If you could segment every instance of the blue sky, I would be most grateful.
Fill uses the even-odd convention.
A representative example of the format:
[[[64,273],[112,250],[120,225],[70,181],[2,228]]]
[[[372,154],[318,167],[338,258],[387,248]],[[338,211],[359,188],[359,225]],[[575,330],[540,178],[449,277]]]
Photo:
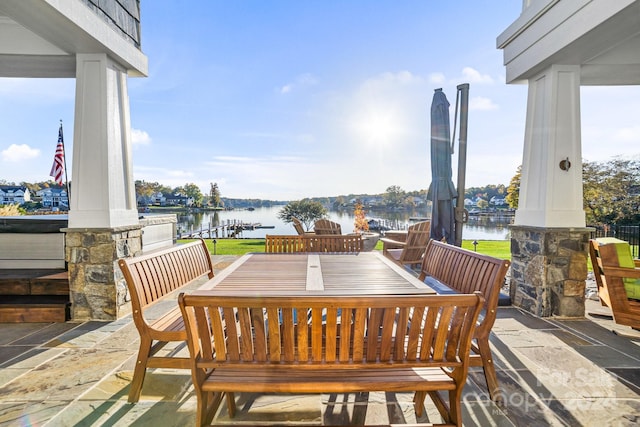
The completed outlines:
[[[173,187],[192,182],[208,193],[210,183],[217,182],[224,197],[276,199],[284,200],[355,193],[380,193],[393,184],[407,190],[427,189],[430,181],[429,137],[430,123],[429,111],[434,89],[442,87],[449,100],[453,117],[457,84],[470,83],[466,187],[509,183],[522,159],[527,85],[506,85],[501,51],[496,49],[496,37],[520,15],[521,0],[408,1],[192,1],[146,0],[142,2],[142,49],[149,59],[149,77],[128,79],[133,139],[134,179],[156,182]],[[0,79],[0,181],[47,181],[56,145],[59,120],[63,119],[68,168],[72,167],[73,118],[75,83],[74,79]],[[583,159],[590,161],[607,160],[616,155],[639,156],[640,134],[636,113],[640,110],[640,90],[626,87],[602,88],[582,88],[582,119]],[[457,151],[453,158],[455,184]]]

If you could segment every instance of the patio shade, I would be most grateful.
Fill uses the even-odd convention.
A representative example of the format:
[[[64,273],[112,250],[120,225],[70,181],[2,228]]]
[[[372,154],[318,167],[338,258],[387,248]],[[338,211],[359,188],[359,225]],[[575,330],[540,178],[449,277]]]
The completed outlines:
[[[431,183],[427,195],[427,199],[432,201],[431,229],[431,238],[438,240],[444,239],[450,244],[455,244],[455,233],[454,200],[458,194],[452,181],[452,149],[450,141],[449,103],[442,89],[436,89],[432,100],[431,111]]]

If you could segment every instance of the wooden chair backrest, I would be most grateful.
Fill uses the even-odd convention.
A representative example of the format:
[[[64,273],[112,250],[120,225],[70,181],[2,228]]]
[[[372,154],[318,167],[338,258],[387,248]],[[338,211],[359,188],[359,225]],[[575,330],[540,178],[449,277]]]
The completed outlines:
[[[302,222],[297,218],[293,217],[291,217],[293,225],[298,235],[304,235],[305,233]]]
[[[464,368],[465,376],[473,330],[484,299],[479,295],[390,295],[262,297],[258,296],[209,296],[180,294],[179,304],[183,314],[194,369],[202,368],[209,369],[224,365],[267,364],[281,366],[297,365],[303,368],[319,364],[351,370],[376,365],[402,364],[406,366],[435,365],[451,369]]]
[[[407,231],[407,235],[399,261],[402,264],[418,264],[422,262],[422,258],[425,252],[430,236],[430,221],[422,221],[410,226]]]
[[[602,302],[611,308],[615,322],[622,325],[627,325],[640,330],[640,300],[629,299],[625,289],[624,279],[640,280],[640,261],[634,260],[635,268],[620,267],[618,255],[615,245],[611,244],[600,244],[597,239],[591,239],[589,247],[590,256],[598,289],[598,294]]]
[[[453,289],[457,292],[465,294],[479,292],[484,296],[485,308],[484,316],[476,331],[477,334],[488,334],[495,321],[500,291],[511,261],[495,258],[432,239],[428,243],[424,255],[419,279],[424,281],[427,276],[431,276],[443,284]]]
[[[594,276],[598,290],[598,294],[600,299],[603,304],[609,307],[611,306],[611,302],[609,298],[609,294],[603,268],[602,260],[600,256],[599,244],[597,240],[591,239],[589,246],[589,253],[592,265]]]
[[[130,294],[134,321],[145,323],[143,309],[173,291],[194,281],[205,275],[210,278],[214,277],[213,266],[210,254],[203,239],[196,241],[153,252],[136,257],[119,259],[118,263],[126,282]]]
[[[341,228],[340,224],[330,220],[326,219],[320,219],[315,222],[314,226],[314,230],[317,235],[338,235],[342,234]]]
[[[322,235],[306,234],[304,235],[267,235],[265,239],[265,252],[270,253],[289,253],[312,252],[328,252],[345,253],[362,252],[363,244],[361,235]]]

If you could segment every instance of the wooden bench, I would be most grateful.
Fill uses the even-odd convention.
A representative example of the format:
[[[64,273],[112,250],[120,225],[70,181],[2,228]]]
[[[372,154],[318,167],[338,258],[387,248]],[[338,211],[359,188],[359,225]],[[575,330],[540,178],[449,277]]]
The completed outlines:
[[[189,357],[154,356],[157,352],[170,342],[186,341],[186,332],[180,310],[176,303],[175,308],[152,320],[147,319],[144,311],[170,293],[187,285],[206,275],[211,279],[214,275],[211,257],[204,240],[200,240],[135,257],[119,259],[118,263],[126,281],[131,299],[133,320],[140,336],[140,345],[128,398],[129,402],[138,402],[147,368],[189,368]]]
[[[510,261],[492,257],[434,240],[430,240],[426,248],[419,278],[432,287],[440,294],[459,293],[467,294],[478,291],[484,296],[485,306],[474,335],[475,341],[472,345],[473,354],[470,359],[471,366],[482,366],[491,398],[496,402],[502,399],[499,388],[493,360],[489,343],[489,336],[495,320],[500,290],[504,283]]]
[[[270,253],[289,253],[312,252],[332,252],[341,253],[346,252],[350,253],[362,251],[363,245],[362,237],[360,234],[338,235],[324,235],[306,234],[304,235],[266,235],[265,242],[265,252]]]
[[[234,392],[263,393],[345,393],[376,391],[416,392],[416,411],[419,417],[424,409],[424,397],[429,394],[446,423],[461,426],[461,393],[466,381],[471,341],[483,299],[481,295],[423,295],[295,296],[283,297],[192,295],[181,294],[178,298],[185,322],[191,359],[192,378],[197,398],[197,425],[209,425],[225,396],[231,418],[236,414]],[[442,398],[438,391],[447,391],[448,399]]]

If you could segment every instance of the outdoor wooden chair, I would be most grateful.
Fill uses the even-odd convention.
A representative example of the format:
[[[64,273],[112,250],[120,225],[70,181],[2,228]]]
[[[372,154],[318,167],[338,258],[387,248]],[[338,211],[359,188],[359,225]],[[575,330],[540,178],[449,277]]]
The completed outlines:
[[[383,253],[386,257],[403,266],[406,265],[410,266],[422,263],[423,256],[430,237],[430,221],[421,221],[409,227],[405,241],[403,242],[385,238],[381,239],[383,243]]]
[[[598,293],[601,303],[611,309],[614,320],[617,324],[629,326],[640,331],[640,261],[632,258],[629,242],[613,238],[590,239],[590,256],[598,289]]]
[[[322,235],[341,235],[342,233],[340,224],[327,219],[320,219],[315,222],[314,226],[315,234]]]
[[[314,232],[306,231],[305,231],[302,223],[299,219],[295,217],[291,217],[293,225],[298,235],[312,234],[316,234]]]

